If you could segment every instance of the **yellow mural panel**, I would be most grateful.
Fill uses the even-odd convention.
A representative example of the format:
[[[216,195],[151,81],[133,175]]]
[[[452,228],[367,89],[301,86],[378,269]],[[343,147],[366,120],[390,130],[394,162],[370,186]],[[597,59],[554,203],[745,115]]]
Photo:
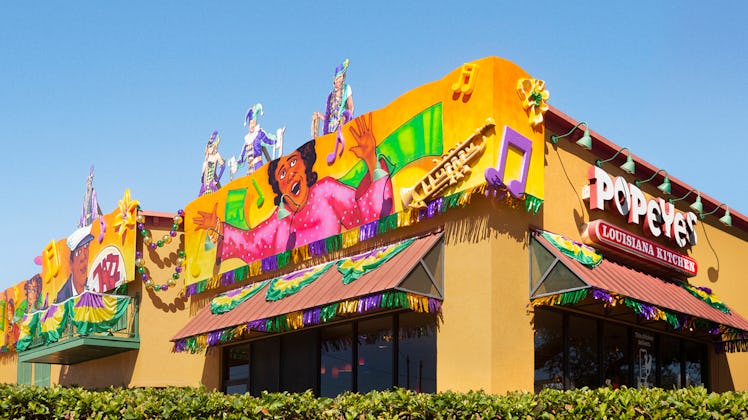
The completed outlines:
[[[251,174],[234,180],[213,193],[198,198],[185,207],[185,238],[187,258],[186,286],[203,281],[215,284],[219,275],[248,265],[248,274],[265,269],[266,259],[402,212],[413,212],[442,197],[486,185],[521,199],[532,199],[540,203],[543,198],[543,134],[542,115],[548,95],[543,85],[511,62],[491,57],[464,64],[441,79],[407,92],[387,106],[348,121],[339,132],[318,137],[286,155],[270,162]]]

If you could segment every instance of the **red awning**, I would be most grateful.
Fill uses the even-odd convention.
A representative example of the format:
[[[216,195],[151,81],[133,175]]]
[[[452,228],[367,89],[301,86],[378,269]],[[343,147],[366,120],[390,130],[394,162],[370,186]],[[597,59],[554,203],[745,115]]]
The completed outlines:
[[[563,263],[567,267],[583,282],[588,286],[621,295],[668,310],[711,321],[715,323],[745,331],[748,331],[748,321],[732,309],[729,314],[721,311],[703,300],[696,297],[679,284],[651,275],[606,259],[594,268],[590,268],[582,264],[575,259],[563,253],[540,235],[534,235],[534,238]]]
[[[266,301],[266,292],[262,290],[230,311],[220,314],[212,314],[209,304],[197,313],[171,340],[177,342],[184,339],[217,332],[256,321],[305,310],[391,290],[400,289],[401,284],[412,271],[417,268],[418,263],[434,246],[441,237],[441,232],[416,239],[413,243],[375,269],[348,284],[343,284],[343,275],[334,267],[328,270],[313,282],[296,293],[276,301]],[[434,304],[433,299],[429,299],[429,305]]]

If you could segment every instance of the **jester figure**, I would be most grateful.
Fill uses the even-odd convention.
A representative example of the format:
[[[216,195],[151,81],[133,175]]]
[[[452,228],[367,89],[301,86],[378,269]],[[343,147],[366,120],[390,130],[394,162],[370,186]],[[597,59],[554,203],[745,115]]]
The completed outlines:
[[[96,218],[102,215],[102,212],[98,203],[95,190],[92,185],[94,173],[94,167],[91,165],[87,181],[86,192],[84,198],[82,211],[79,222],[78,227],[83,227],[91,225]]]
[[[266,132],[260,125],[258,121],[258,117],[263,114],[263,109],[262,104],[257,103],[246,111],[244,125],[248,127],[248,131],[244,138],[244,145],[239,159],[234,162],[233,158],[230,164],[230,169],[232,178],[240,166],[247,164],[247,174],[250,174],[261,167],[263,163],[263,154],[265,155],[265,159],[269,161],[280,156],[282,150],[283,136],[285,131],[285,127],[278,129],[275,135]],[[271,146],[272,153],[268,153],[265,146]]]
[[[319,120],[323,118],[323,134],[335,132],[339,127],[353,118],[354,112],[354,106],[351,86],[345,83],[346,72],[350,61],[347,58],[342,64],[338,65],[335,69],[333,81],[333,89],[328,96],[326,105],[326,109],[324,117],[318,112],[313,113],[312,132],[312,136],[316,138]]]
[[[220,139],[217,131],[214,131],[209,139],[205,149],[204,161],[202,166],[201,185],[199,196],[214,192],[221,188],[220,179],[225,168],[225,162],[217,150]]]

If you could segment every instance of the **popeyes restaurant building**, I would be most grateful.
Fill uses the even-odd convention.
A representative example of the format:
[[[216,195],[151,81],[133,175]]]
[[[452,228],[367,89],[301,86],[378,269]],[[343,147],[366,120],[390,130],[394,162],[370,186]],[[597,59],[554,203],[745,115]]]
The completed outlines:
[[[42,249],[40,280],[29,280],[5,291],[0,382],[90,386],[204,386],[226,392],[305,391],[329,397],[348,390],[361,392],[398,386],[426,392],[480,389],[491,392],[609,386],[674,388],[699,385],[715,391],[748,390],[747,294],[742,265],[748,250],[748,217],[625,150],[550,105],[547,85],[505,59],[485,58],[461,66],[443,78],[406,93],[384,108],[361,115],[342,126],[342,145],[335,134],[324,135],[188,204],[177,214],[154,212],[125,193],[116,210],[95,220],[76,240],[53,241]],[[73,258],[83,242],[88,244],[87,290],[66,298],[59,293],[73,276]]]

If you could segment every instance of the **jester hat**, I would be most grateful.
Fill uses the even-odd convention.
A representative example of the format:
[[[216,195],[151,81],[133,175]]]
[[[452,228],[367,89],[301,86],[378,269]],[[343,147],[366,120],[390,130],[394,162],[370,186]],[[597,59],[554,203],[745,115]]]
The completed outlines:
[[[263,107],[261,103],[257,103],[248,109],[245,115],[244,127],[245,126],[247,126],[251,120],[255,120],[261,115],[263,115]]]

